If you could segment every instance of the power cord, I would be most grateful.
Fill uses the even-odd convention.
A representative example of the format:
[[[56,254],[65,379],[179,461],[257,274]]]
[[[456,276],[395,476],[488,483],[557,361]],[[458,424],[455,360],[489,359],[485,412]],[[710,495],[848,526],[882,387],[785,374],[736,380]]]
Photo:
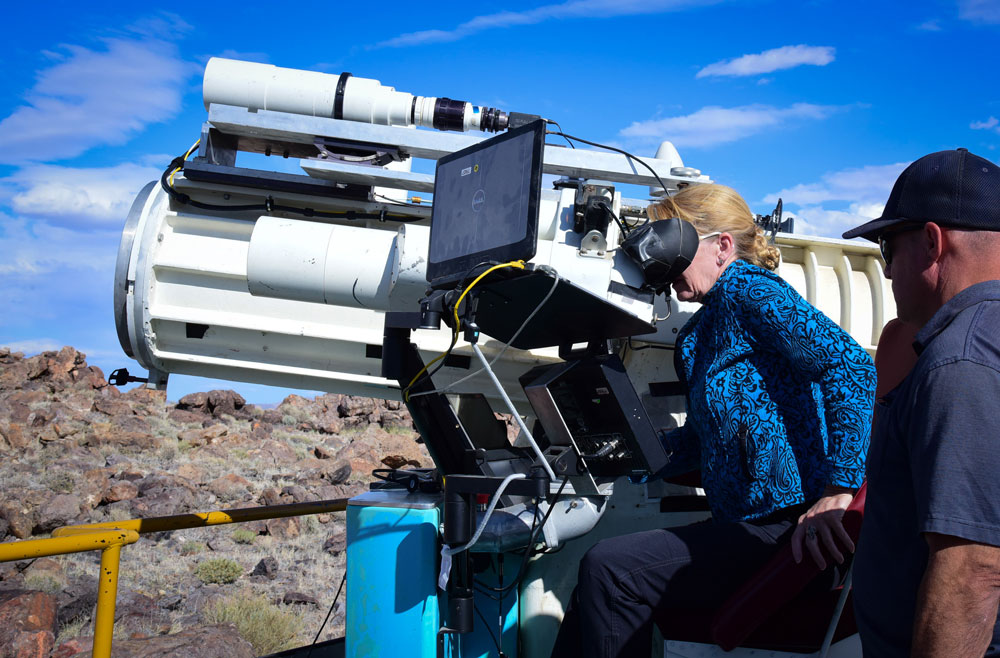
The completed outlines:
[[[622,149],[615,147],[594,142],[566,134],[561,131],[546,131],[546,134],[552,134],[561,136],[567,139],[590,145],[595,147],[617,152],[625,156],[631,161],[637,162],[649,170],[659,183],[662,189],[666,191],[667,187],[654,169],[644,161],[636,156]]]

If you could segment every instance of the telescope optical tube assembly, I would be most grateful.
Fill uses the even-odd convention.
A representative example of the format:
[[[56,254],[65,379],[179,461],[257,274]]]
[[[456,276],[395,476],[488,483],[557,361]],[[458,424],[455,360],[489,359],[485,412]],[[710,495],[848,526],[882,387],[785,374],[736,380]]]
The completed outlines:
[[[267,110],[393,126],[421,126],[440,130],[500,132],[508,128],[508,114],[497,109],[477,106],[467,102],[445,98],[417,96],[383,85],[377,80],[356,77],[346,72],[339,75],[293,69],[216,57],[210,59],[206,67],[203,88],[204,105],[217,104],[244,107],[252,111]]]

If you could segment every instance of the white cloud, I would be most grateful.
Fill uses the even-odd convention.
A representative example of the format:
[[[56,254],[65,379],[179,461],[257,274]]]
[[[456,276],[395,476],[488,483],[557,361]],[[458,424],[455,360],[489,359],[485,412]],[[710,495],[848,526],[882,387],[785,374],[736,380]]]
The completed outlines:
[[[676,146],[706,147],[736,141],[797,120],[822,120],[842,108],[802,103],[798,103],[786,108],[780,108],[759,104],[729,108],[714,106],[705,107],[689,115],[636,122],[620,131],[620,136],[643,141],[656,141],[669,140]]]
[[[820,182],[797,185],[766,196],[764,203],[775,203],[780,196],[785,202],[803,206],[835,201],[844,201],[865,204],[881,203],[886,200],[894,182],[909,162],[884,165],[871,165],[858,168],[851,168],[825,174],[821,178]]]
[[[724,0],[571,0],[558,4],[550,4],[519,12],[507,11],[474,17],[452,29],[432,29],[408,33],[377,43],[374,47],[400,47],[456,41],[476,33],[492,29],[499,29],[522,25],[531,25],[553,20],[572,18],[607,18],[617,16],[651,14],[681,10],[689,8],[717,4]]]
[[[97,168],[74,168],[51,165],[35,165],[26,167],[0,182],[9,196],[9,206],[20,215],[48,218],[52,223],[64,226],[78,225],[120,227],[123,223],[134,198],[145,184],[160,177],[163,168],[124,163],[113,167]]]
[[[806,65],[825,66],[834,60],[835,48],[801,45],[776,48],[756,54],[749,54],[733,59],[716,62],[705,67],[697,73],[696,78],[714,76],[748,76],[759,75]]]
[[[22,352],[29,356],[37,354],[41,352],[61,349],[63,346],[60,342],[50,338],[35,338],[37,339],[15,340],[0,340],[0,347],[8,347],[13,352]]]
[[[920,31],[937,32],[943,30],[938,19],[932,19],[922,23],[915,28]]]
[[[6,293],[14,292],[3,281],[3,276],[37,277],[67,269],[102,272],[113,271],[120,231],[118,227],[113,230],[74,230],[43,222],[31,222],[22,218],[0,216],[3,225],[0,229],[0,288],[7,288]],[[1,308],[12,308],[1,303]]]
[[[995,0],[960,0],[958,4],[959,6],[959,17],[964,20],[976,23],[995,24],[1000,24],[1000,3]]]
[[[795,217],[795,231],[799,233],[839,238],[843,232],[881,215],[893,185],[901,172],[909,163],[905,162],[886,165],[872,165],[824,174],[819,182],[800,184],[766,196],[762,202],[774,205],[780,197],[786,208],[790,207],[795,210],[785,214]]]
[[[988,130],[1000,134],[1000,121],[996,117],[990,116],[987,120],[979,122],[972,122],[970,125],[970,129],[977,130]]]
[[[25,102],[0,121],[0,141],[5,147],[0,153],[0,163],[9,164],[72,158],[95,146],[123,144],[149,124],[168,120],[180,110],[183,89],[186,82],[197,69],[180,58],[174,44],[154,38],[133,39],[111,38],[104,41],[105,51],[97,51],[74,45],[67,45],[51,67],[37,73],[35,86],[25,94]]]

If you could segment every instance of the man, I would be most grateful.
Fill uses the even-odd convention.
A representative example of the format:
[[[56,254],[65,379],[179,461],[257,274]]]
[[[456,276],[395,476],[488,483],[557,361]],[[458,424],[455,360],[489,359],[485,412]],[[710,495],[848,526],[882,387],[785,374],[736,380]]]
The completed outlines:
[[[867,469],[868,487],[866,514],[854,568],[856,614],[866,658],[905,656],[975,657],[1000,655],[1000,633],[995,629],[1000,591],[1000,167],[963,149],[930,154],[911,164],[897,179],[881,217],[844,233],[845,238],[860,236],[879,242],[901,320],[920,328],[913,344],[919,358],[910,374],[877,404]]]

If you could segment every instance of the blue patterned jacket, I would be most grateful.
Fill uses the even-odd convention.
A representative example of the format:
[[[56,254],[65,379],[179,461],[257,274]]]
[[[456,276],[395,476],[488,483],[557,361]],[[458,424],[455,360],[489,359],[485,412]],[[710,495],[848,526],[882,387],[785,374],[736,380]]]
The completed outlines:
[[[678,336],[675,363],[679,376],[688,384],[686,424],[661,436],[672,461],[667,472],[678,473],[699,468],[714,518],[722,522],[762,518],[785,507],[819,498],[826,484],[857,488],[862,483],[868,446],[876,376],[871,357],[845,332],[777,275],[739,259],[727,267]]]

